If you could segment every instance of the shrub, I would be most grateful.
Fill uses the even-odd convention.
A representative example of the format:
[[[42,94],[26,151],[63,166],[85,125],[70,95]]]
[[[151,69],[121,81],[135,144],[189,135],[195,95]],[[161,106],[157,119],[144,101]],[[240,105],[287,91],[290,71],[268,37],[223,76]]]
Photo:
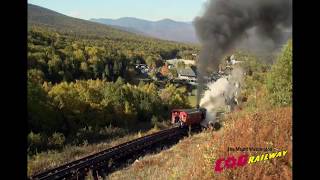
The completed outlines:
[[[33,154],[38,152],[42,150],[45,146],[46,142],[46,138],[44,137],[39,133],[34,133],[31,131],[28,135],[27,140],[28,138],[28,152],[29,154]]]
[[[65,140],[65,136],[61,133],[60,133],[54,132],[56,133],[53,133],[51,137],[48,138],[48,145],[54,148],[62,148],[64,144]]]
[[[263,63],[262,59],[258,58],[256,55],[248,53],[249,52],[236,52],[236,58],[238,61],[242,61],[242,63],[238,65],[241,66],[244,71],[246,75],[251,76],[255,76],[257,72],[258,73],[266,72],[269,68],[269,65],[265,63]],[[236,65],[234,66],[239,66],[237,65]]]
[[[124,129],[115,127],[108,127],[106,126],[102,128],[92,128],[90,125],[89,127],[85,127],[80,129],[76,134],[76,136],[71,138],[72,140],[73,138],[73,144],[78,144],[76,145],[82,144],[86,142],[89,143],[93,143],[97,142],[111,138],[120,137],[128,133],[128,131]]]
[[[283,49],[275,64],[273,65],[270,73],[267,78],[267,85],[268,91],[270,95],[270,100],[273,105],[283,106],[290,105],[292,102],[292,42],[293,41],[289,40],[286,45]]]
[[[157,116],[152,116],[151,120],[151,124],[156,128],[157,128],[159,120]]]

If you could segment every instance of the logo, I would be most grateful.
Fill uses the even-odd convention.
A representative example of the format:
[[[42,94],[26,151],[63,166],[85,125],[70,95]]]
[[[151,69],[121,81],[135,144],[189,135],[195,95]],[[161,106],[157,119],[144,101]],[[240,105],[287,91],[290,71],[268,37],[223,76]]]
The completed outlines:
[[[276,152],[266,153],[254,156],[250,156],[250,155],[245,153],[237,157],[231,156],[230,156],[226,158],[221,158],[216,161],[214,167],[214,171],[218,173],[222,172],[225,169],[233,169],[239,167],[243,167],[249,164],[253,164],[255,163],[269,160],[282,157],[286,155],[287,153],[287,151],[280,151]]]

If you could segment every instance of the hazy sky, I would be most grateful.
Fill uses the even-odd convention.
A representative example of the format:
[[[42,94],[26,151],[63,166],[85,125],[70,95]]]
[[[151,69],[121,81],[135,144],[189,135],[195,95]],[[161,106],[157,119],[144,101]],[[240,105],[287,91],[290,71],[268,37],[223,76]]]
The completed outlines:
[[[91,18],[110,18],[131,17],[135,17],[150,20],[158,20],[162,19],[167,18],[179,21],[191,21],[197,16],[201,15],[203,9],[203,5],[207,0],[28,0],[28,4],[29,3],[41,6],[58,12],[67,15],[87,20]]]

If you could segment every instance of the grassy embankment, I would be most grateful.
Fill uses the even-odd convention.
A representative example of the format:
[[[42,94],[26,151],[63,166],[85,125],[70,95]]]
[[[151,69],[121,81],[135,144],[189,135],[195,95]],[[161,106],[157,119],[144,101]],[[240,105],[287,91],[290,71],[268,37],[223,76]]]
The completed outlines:
[[[292,133],[291,129],[292,121],[291,116],[292,110],[289,106],[284,108],[276,108],[254,112],[235,112],[227,116],[228,120],[223,123],[223,128],[217,132],[206,131],[192,136],[192,137],[183,139],[180,143],[173,147],[158,154],[145,156],[128,168],[116,172],[110,175],[110,179],[235,179],[291,179],[292,175]],[[245,166],[241,168],[226,170],[219,174],[214,172],[214,162],[219,158],[231,155],[236,156],[242,152],[235,153],[226,151],[228,147],[270,147],[274,147],[274,151],[284,150],[288,150],[288,154],[285,157],[281,158]],[[263,153],[261,151],[256,153],[250,153],[251,155]]]

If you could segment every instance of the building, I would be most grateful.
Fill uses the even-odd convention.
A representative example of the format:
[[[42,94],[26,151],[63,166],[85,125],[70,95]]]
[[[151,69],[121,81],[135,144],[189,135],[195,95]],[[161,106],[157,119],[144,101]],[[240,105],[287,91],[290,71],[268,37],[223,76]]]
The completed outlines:
[[[166,60],[166,62],[170,65],[175,65],[180,62],[182,62],[186,65],[195,65],[195,61],[193,60],[179,59],[169,59],[171,60]]]
[[[178,79],[192,80],[196,81],[196,75],[194,71],[190,68],[185,68],[187,69],[178,69],[177,71],[178,75]]]

